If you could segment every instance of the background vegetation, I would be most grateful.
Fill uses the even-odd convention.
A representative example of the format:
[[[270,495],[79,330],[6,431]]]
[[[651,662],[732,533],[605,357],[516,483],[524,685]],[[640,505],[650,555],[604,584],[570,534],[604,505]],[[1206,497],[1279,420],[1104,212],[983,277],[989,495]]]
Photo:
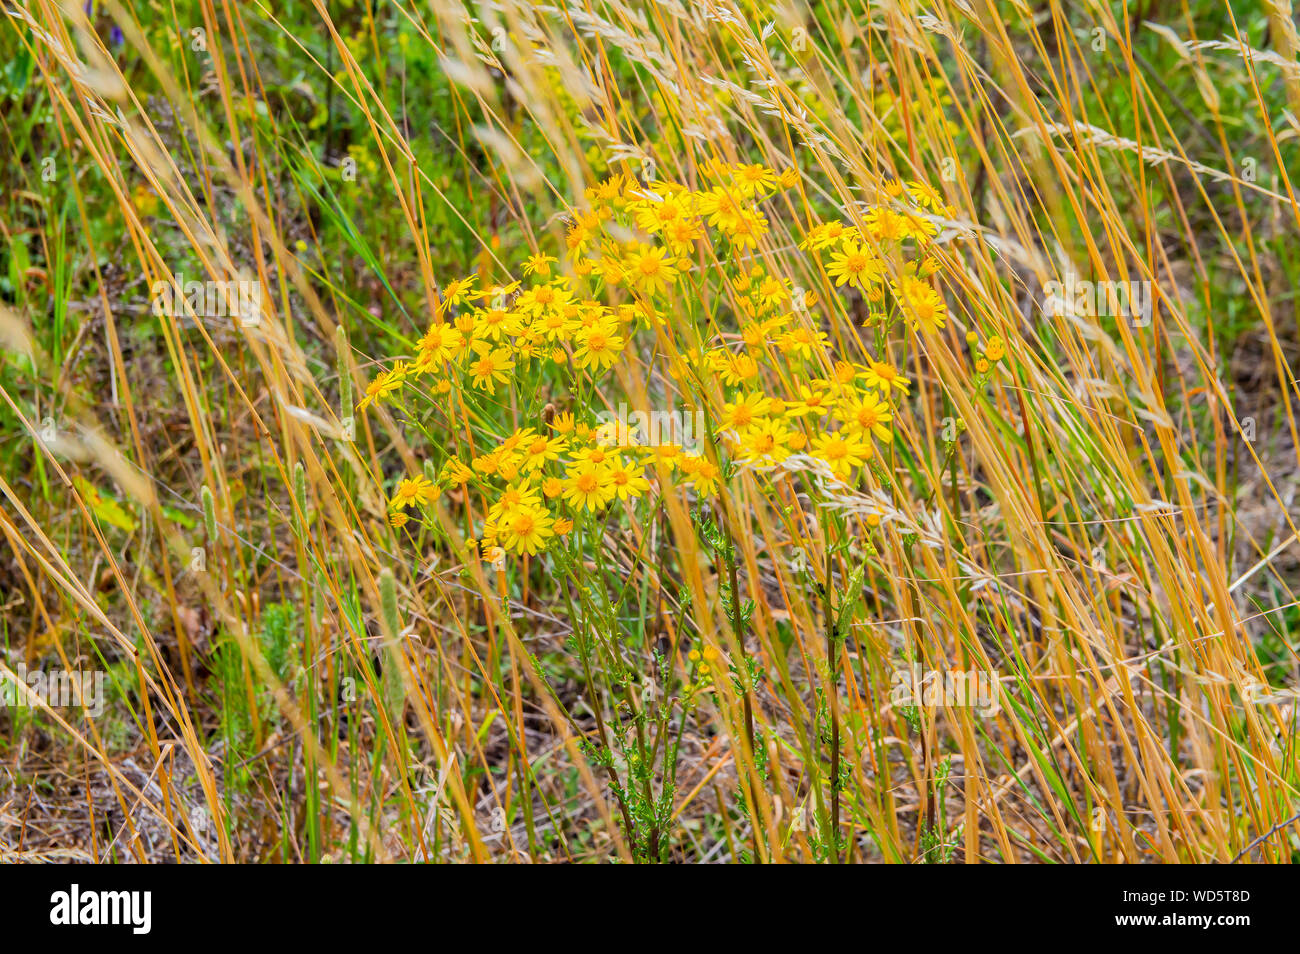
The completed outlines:
[[[1297,26],[1288,0],[1147,2],[599,0],[576,3],[338,2],[14,2],[0,36],[0,670],[102,670],[109,678],[105,711],[10,705],[0,710],[0,858],[7,860],[420,861],[1289,862],[1300,852],[1297,758],[1297,385]],[[796,319],[850,361],[889,356],[913,382],[896,406],[891,454],[837,499],[736,466],[715,427],[724,484],[715,498],[688,488],[581,528],[568,546],[495,564],[476,558],[472,492],[446,486],[434,516],[395,528],[388,503],[402,480],[440,469],[462,444],[547,424],[544,413],[645,405],[655,342],[701,338],[740,346],[733,277],[752,259],[824,304]],[[534,253],[564,257],[566,223],[610,174],[702,188],[712,161],[795,171],[795,183],[764,205],[769,230],[754,251],[702,244],[691,284],[596,389],[578,393],[563,367],[515,377],[489,400],[455,411],[459,388],[354,408],[378,373],[414,356],[454,277],[505,284]],[[815,223],[859,220],[901,181],[929,184],[944,200],[930,252],[948,320],[941,331],[873,335],[871,306],[799,247]],[[264,299],[257,324],[153,307],[155,281],[259,281]],[[908,669],[996,672],[1001,707],[897,703],[890,690]],[[1049,306],[1052,281],[1150,282],[1150,321]],[[996,335],[1007,355],[980,373],[981,350]]]

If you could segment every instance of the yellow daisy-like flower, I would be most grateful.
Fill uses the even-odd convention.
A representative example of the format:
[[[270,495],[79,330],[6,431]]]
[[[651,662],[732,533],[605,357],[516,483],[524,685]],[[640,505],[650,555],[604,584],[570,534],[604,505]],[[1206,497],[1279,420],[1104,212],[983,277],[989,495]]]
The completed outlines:
[[[573,355],[573,360],[576,367],[583,368],[594,366],[598,372],[612,366],[616,362],[625,342],[610,326],[602,323],[578,333],[574,338],[578,346]]]
[[[868,211],[865,216],[866,231],[879,242],[898,241],[910,235],[907,219],[903,216],[887,208],[879,207]]]
[[[650,483],[645,479],[643,468],[638,465],[630,463],[617,462],[609,468],[610,478],[617,497],[621,500],[631,500],[650,490]]]
[[[866,387],[879,391],[882,396],[888,397],[892,389],[896,389],[904,395],[909,393],[910,384],[909,380],[901,375],[891,364],[870,359],[867,368],[862,374],[862,381]]]
[[[599,510],[609,503],[616,493],[609,469],[604,466],[588,462],[584,462],[571,467],[568,472],[568,478],[565,482],[564,501],[576,509]]]
[[[804,358],[810,358],[824,351],[827,340],[826,334],[820,330],[801,326],[793,329],[780,337],[777,342],[778,348],[789,357],[797,359]]]
[[[523,329],[520,325],[518,317],[505,309],[493,307],[480,312],[475,316],[474,335],[475,339],[499,341],[504,335],[513,337],[521,334]]]
[[[732,386],[739,385],[758,376],[759,372],[759,367],[756,360],[748,354],[741,353],[729,357],[725,364],[721,365],[718,372],[725,385]]]
[[[519,509],[540,507],[541,501],[536,492],[528,483],[524,482],[506,489],[498,500],[489,508],[487,517],[490,522],[499,526],[507,522]]]
[[[793,431],[781,420],[768,420],[758,424],[750,430],[741,444],[739,459],[744,462],[761,465],[773,465],[785,460],[790,454],[789,443]]]
[[[649,461],[664,467],[666,471],[670,472],[676,469],[680,463],[682,449],[680,445],[670,443],[657,445],[650,448],[651,454]]]
[[[1006,348],[1003,339],[999,336],[994,336],[989,338],[985,348],[985,354],[988,359],[993,362],[999,361],[1006,355]]]
[[[668,252],[664,247],[642,245],[627,255],[624,264],[624,278],[631,287],[647,295],[653,295],[666,290],[673,285],[678,276],[675,262],[668,260]]]
[[[946,308],[938,292],[924,280],[905,277],[894,290],[904,305],[904,314],[911,325],[925,332],[933,332],[944,327],[946,320]]]
[[[554,257],[542,254],[529,256],[526,260],[523,266],[523,271],[525,275],[530,275],[549,276],[551,272],[550,265],[558,260]]]
[[[870,286],[880,281],[884,273],[883,265],[874,253],[868,248],[850,240],[845,242],[840,251],[832,253],[830,262],[827,266],[827,272],[837,286],[849,285],[857,288],[865,294]]]
[[[669,223],[662,229],[662,238],[676,255],[684,255],[692,250],[695,242],[704,237],[704,230],[699,221],[693,218],[680,218]]]
[[[535,318],[550,308],[561,308],[572,300],[572,293],[554,283],[550,284],[535,285],[523,292],[515,299],[514,308],[522,314]]]
[[[464,348],[464,337],[455,327],[438,322],[431,325],[418,343],[419,355],[414,363],[416,371],[427,371],[456,356]]]
[[[542,468],[547,462],[558,460],[559,455],[567,449],[567,441],[562,438],[552,437],[536,436],[522,446],[524,455],[523,468],[530,471]]]
[[[751,196],[768,192],[775,188],[779,177],[773,170],[758,164],[734,166],[731,170],[731,178],[740,194]]]
[[[689,209],[683,196],[670,196],[660,200],[651,199],[637,203],[633,215],[636,226],[645,232],[653,234],[663,232],[674,223],[684,220],[689,215]]]
[[[457,458],[452,457],[444,465],[440,475],[441,479],[455,486],[464,486],[473,476],[473,470]]]
[[[596,465],[604,465],[616,462],[618,455],[617,450],[611,450],[607,444],[599,442],[589,447],[584,447],[575,451],[573,455],[575,463],[588,463]],[[616,421],[613,426],[617,427]]]
[[[389,504],[390,509],[395,510],[405,509],[411,506],[426,503],[430,503],[437,499],[440,492],[435,484],[422,475],[414,478],[402,479]]]
[[[438,314],[445,314],[450,307],[461,304],[471,296],[471,287],[475,279],[471,276],[466,278],[454,280],[443,287],[442,299],[437,308]]]
[[[722,229],[739,249],[756,248],[759,239],[768,232],[767,220],[762,214],[746,209],[735,223]]]
[[[701,496],[711,497],[716,494],[720,483],[721,473],[718,467],[705,458],[693,456],[684,456],[681,465],[683,472],[689,476],[692,485]]]
[[[401,388],[404,379],[405,365],[398,365],[389,371],[378,374],[367,386],[365,395],[358,405],[358,410],[363,410],[373,402],[379,401]]]
[[[888,405],[880,401],[873,394],[865,394],[857,398],[844,402],[838,412],[847,429],[863,438],[872,436],[885,443],[892,442],[893,434],[887,425],[892,419],[892,414]]]
[[[854,435],[840,432],[820,436],[814,440],[811,450],[812,456],[826,463],[837,477],[846,480],[854,469],[863,465],[871,452],[870,446],[862,443]]]
[[[737,226],[748,211],[747,205],[743,197],[736,191],[719,187],[698,195],[698,210],[701,215],[705,216],[709,225],[729,232]]]
[[[802,417],[806,416],[821,417],[829,410],[832,402],[829,390],[819,382],[814,382],[810,385],[800,385],[798,389],[798,398],[787,403],[786,408],[786,414],[790,417]]]
[[[809,230],[804,240],[800,243],[799,247],[805,249],[822,250],[837,244],[845,237],[848,227],[838,221],[833,221],[816,226]]]
[[[722,429],[730,429],[742,434],[759,419],[772,412],[773,404],[771,399],[758,392],[751,392],[735,402],[724,405],[720,423]]]
[[[475,350],[479,356],[470,362],[469,367],[473,387],[485,390],[489,393],[495,393],[497,384],[507,382],[514,367],[509,349],[503,347],[493,349],[487,342],[475,342]]]

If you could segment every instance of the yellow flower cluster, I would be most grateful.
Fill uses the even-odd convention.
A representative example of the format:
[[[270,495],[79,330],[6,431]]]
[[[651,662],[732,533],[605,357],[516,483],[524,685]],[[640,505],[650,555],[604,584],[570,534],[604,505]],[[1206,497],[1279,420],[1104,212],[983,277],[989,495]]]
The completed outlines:
[[[685,453],[679,445],[619,445],[611,428],[575,424],[572,414],[558,414],[544,433],[528,427],[514,432],[494,448],[466,462],[454,457],[448,460],[439,475],[439,484],[464,487],[472,482],[495,498],[487,510],[481,543],[486,549],[498,545],[516,553],[536,554],[572,530],[574,518],[584,512],[597,512],[618,501],[630,502],[650,492],[661,478],[677,474],[704,496],[717,491],[718,467],[703,457]],[[551,507],[566,515],[557,517]]]
[[[738,325],[738,336],[667,357],[669,375],[721,382],[722,388],[691,388],[709,402],[718,435],[737,464],[773,466],[800,452],[819,460],[846,482],[871,458],[874,444],[892,442],[893,399],[908,392],[909,382],[888,360],[839,361],[812,312],[819,300],[746,255],[770,229],[760,204],[778,190],[796,185],[797,175],[760,166],[710,162],[698,190],[664,180],[644,183],[618,172],[585,191],[585,207],[573,211],[565,236],[564,262],[543,253],[529,255],[518,270],[523,279],[479,288],[480,277],[460,278],[445,285],[414,357],[379,374],[367,388],[359,407],[392,397],[409,380],[432,377],[435,390],[492,395],[535,362],[566,366],[593,380],[616,364],[640,329],[660,325],[683,278],[691,275],[700,243],[725,240],[726,299]],[[401,481],[391,502],[394,524],[405,523],[407,508],[431,506],[445,487],[474,485],[490,499],[482,534],[484,552],[538,553],[571,530],[577,516],[668,489],[666,482],[708,497],[718,492],[723,473],[713,461],[672,444],[619,445],[610,435],[561,413],[541,430],[518,429],[490,451],[466,461],[451,457],[435,481],[422,477]],[[924,253],[937,228],[924,213],[948,214],[938,195],[922,183],[898,183],[888,189],[888,204],[867,210],[857,226],[832,221],[811,228],[800,247],[827,255],[825,274],[838,286],[853,286],[883,314],[890,300],[912,327],[928,332],[944,326],[947,308],[928,278],[937,268]]]
[[[928,184],[894,182],[886,190],[898,209],[882,205],[866,211],[861,227],[834,221],[818,225],[809,230],[799,247],[817,252],[827,252],[826,273],[837,287],[849,286],[858,290],[871,304],[881,305],[890,291],[908,325],[928,333],[945,326],[947,309],[940,295],[928,279],[938,267],[929,257],[909,258],[909,241],[920,255],[937,232],[937,225],[923,213],[950,216],[953,211]]]

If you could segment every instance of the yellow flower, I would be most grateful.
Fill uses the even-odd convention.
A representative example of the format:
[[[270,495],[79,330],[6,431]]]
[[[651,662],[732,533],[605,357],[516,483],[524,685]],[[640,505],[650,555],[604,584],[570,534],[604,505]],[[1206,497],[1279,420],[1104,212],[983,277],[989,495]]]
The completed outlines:
[[[1003,340],[1000,336],[994,336],[988,339],[985,350],[985,354],[988,359],[993,362],[999,361],[1005,356],[1006,352],[1005,344]]]
[[[494,394],[497,384],[506,382],[509,378],[509,372],[513,370],[514,366],[509,349],[505,348],[492,349],[486,342],[476,342],[474,347],[479,356],[470,362],[469,368],[473,386]]]
[[[764,193],[774,188],[777,182],[777,174],[772,170],[761,165],[735,165],[731,171],[731,177],[738,191],[745,195],[751,196]]]
[[[689,213],[687,205],[682,196],[669,196],[661,200],[650,199],[636,204],[633,214],[637,227],[644,231],[652,234],[664,231],[674,223],[683,221]]]
[[[547,462],[558,460],[559,455],[567,448],[567,442],[562,438],[550,438],[542,436],[535,436],[523,446],[524,459],[523,466],[526,470],[536,470],[544,467]]]
[[[833,370],[836,381],[841,385],[849,385],[856,379],[862,369],[858,366],[852,363],[845,361],[837,361]]]
[[[990,370],[991,364],[985,357],[979,357],[975,363],[975,368],[978,374],[985,374]]]
[[[439,478],[455,486],[461,486],[468,482],[473,476],[473,470],[458,459],[453,457],[444,464]]]
[[[556,536],[564,537],[573,530],[573,521],[566,518],[556,519],[553,525],[553,529]]]
[[[837,477],[847,480],[852,470],[862,465],[871,452],[870,447],[860,442],[852,434],[832,433],[815,438],[811,451],[812,455],[826,463]]]
[[[865,394],[858,398],[844,403],[839,410],[839,416],[843,419],[848,430],[863,438],[873,436],[885,443],[892,442],[893,435],[887,425],[893,419],[889,406],[879,401],[874,395]]]
[[[869,359],[867,368],[862,375],[863,382],[865,386],[879,391],[883,397],[888,397],[892,389],[896,389],[905,395],[909,393],[910,384],[909,380],[901,376],[899,372],[890,364]]]
[[[737,226],[748,210],[744,199],[738,193],[719,187],[698,195],[698,212],[706,217],[709,225],[729,232]]]
[[[610,468],[609,473],[616,494],[619,500],[629,500],[641,495],[650,489],[650,483],[644,478],[643,468],[637,465],[629,463],[615,462]]]
[[[906,237],[908,233],[908,224],[906,219],[901,215],[883,207],[877,207],[866,212],[865,221],[867,232],[879,242],[897,241]]]
[[[697,220],[692,218],[681,218],[668,223],[664,228],[662,234],[663,239],[675,254],[682,255],[692,250],[694,243],[704,236],[703,228]],[[678,270],[685,270],[679,261]]]
[[[844,243],[841,250],[833,253],[827,269],[828,275],[835,280],[837,286],[848,284],[866,293],[869,286],[879,281],[883,274],[883,265],[871,250],[850,240]]]
[[[549,276],[551,271],[550,265],[558,260],[553,257],[542,254],[529,256],[523,266],[523,271],[525,275],[530,275]]]
[[[736,222],[728,226],[723,226],[723,230],[739,249],[755,248],[760,238],[768,232],[766,217],[758,213],[746,209]]]
[[[643,245],[628,255],[625,262],[624,277],[630,286],[648,295],[653,295],[667,289],[676,281],[677,273],[675,263],[666,260],[667,250],[661,247]]]
[[[439,314],[445,314],[448,309],[463,302],[469,298],[471,287],[474,281],[474,276],[452,281],[443,287],[442,299],[437,308]]]
[[[572,298],[572,294],[566,290],[553,284],[535,285],[522,293],[515,299],[514,306],[520,313],[534,318],[540,316],[547,308],[559,308],[568,303]]]
[[[755,358],[743,353],[730,356],[725,363],[719,369],[719,374],[725,385],[735,386],[758,376],[759,368]]]
[[[419,476],[415,478],[403,479],[400,483],[389,504],[390,509],[396,510],[403,509],[416,504],[430,503],[437,499],[439,492],[438,488],[424,476]]]
[[[617,459],[617,451],[612,451],[605,445],[600,442],[590,447],[584,447],[574,452],[574,463],[589,463],[599,465],[614,463]],[[616,421],[613,426],[617,427]]]
[[[358,405],[358,410],[363,410],[371,403],[381,400],[393,392],[401,388],[404,376],[404,369],[400,365],[389,371],[380,373],[367,386],[365,395]]]
[[[682,469],[691,479],[692,484],[701,496],[710,497],[716,494],[719,484],[721,474],[719,468],[710,461],[704,458],[691,456],[684,456],[682,462]]]
[[[799,247],[804,249],[821,250],[836,244],[844,237],[847,229],[843,223],[835,221],[816,226],[809,230],[805,238]]]
[[[389,522],[391,526],[397,529],[404,527],[409,520],[409,516],[402,510],[389,512]]]
[[[603,508],[616,494],[608,468],[587,461],[573,466],[568,471],[568,478],[565,483],[564,499],[571,506],[581,509],[596,510]]]
[[[553,518],[544,508],[529,506],[518,509],[500,528],[502,544],[518,553],[534,554],[546,548],[547,540],[554,535]]]
[[[552,499],[558,496],[563,492],[564,486],[562,481],[556,477],[549,477],[543,481],[541,487],[543,495],[548,499]]]
[[[910,182],[907,187],[907,191],[916,202],[923,207],[937,213],[942,213],[946,207],[943,197],[930,185],[920,182]]]
[[[904,313],[910,324],[926,332],[932,332],[944,326],[946,321],[946,308],[938,292],[924,280],[909,278],[903,278],[899,286],[894,289],[904,304]]]
[[[799,385],[799,398],[787,403],[786,412],[787,416],[794,417],[812,416],[820,417],[830,408],[830,393],[818,382],[813,382],[812,386],[804,385]]]
[[[615,333],[611,327],[602,323],[578,333],[575,339],[578,345],[573,355],[574,365],[582,369],[593,365],[599,372],[614,364],[625,343],[624,339]]]
[[[680,462],[682,448],[676,444],[662,444],[651,448],[652,454],[651,460],[663,467],[670,472],[676,468]]]
[[[464,338],[454,327],[438,322],[431,325],[418,343],[419,355],[414,363],[415,369],[421,372],[431,370],[437,365],[454,357],[464,346]]]
[[[771,412],[773,405],[771,399],[758,392],[751,392],[733,403],[725,404],[720,422],[723,429],[730,429],[742,434],[760,418]]]
[[[519,509],[540,507],[541,503],[536,491],[526,482],[508,488],[496,502],[489,508],[487,516],[490,522],[497,525],[507,522]]]
[[[500,340],[503,335],[516,336],[523,332],[517,316],[504,309],[498,308],[490,308],[475,315],[474,332],[474,338],[489,340]]]
[[[570,412],[561,412],[555,416],[550,426],[556,433],[562,435],[570,433],[574,430],[574,415]]]
[[[827,338],[824,332],[805,327],[797,327],[779,338],[777,342],[778,347],[789,357],[798,358],[808,358],[813,356],[814,352],[819,353],[824,350]]]
[[[789,456],[789,441],[792,435],[791,431],[781,420],[769,420],[756,425],[747,435],[741,445],[740,459],[745,462],[763,465],[778,464]]]

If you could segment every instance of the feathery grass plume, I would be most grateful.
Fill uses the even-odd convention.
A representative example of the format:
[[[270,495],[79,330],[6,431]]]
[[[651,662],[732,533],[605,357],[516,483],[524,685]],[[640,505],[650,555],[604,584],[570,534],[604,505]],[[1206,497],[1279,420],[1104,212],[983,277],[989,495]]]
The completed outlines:
[[[406,693],[403,674],[405,660],[402,648],[402,630],[395,575],[390,568],[385,567],[381,571],[378,578],[381,607],[381,621],[384,632],[382,643],[383,693],[385,706],[391,722],[396,726],[400,724]]]
[[[378,581],[381,601],[381,621],[385,629],[385,636],[389,639],[396,639],[402,631],[398,600],[396,579],[393,571],[386,567],[381,570]]]
[[[351,368],[351,348],[345,328],[340,323],[335,331],[336,369],[340,395],[341,418],[346,421],[353,418],[355,413],[353,401],[353,388]]]
[[[215,541],[217,537],[217,526],[214,497],[209,487],[204,485],[200,492],[205,530],[210,541]]]

